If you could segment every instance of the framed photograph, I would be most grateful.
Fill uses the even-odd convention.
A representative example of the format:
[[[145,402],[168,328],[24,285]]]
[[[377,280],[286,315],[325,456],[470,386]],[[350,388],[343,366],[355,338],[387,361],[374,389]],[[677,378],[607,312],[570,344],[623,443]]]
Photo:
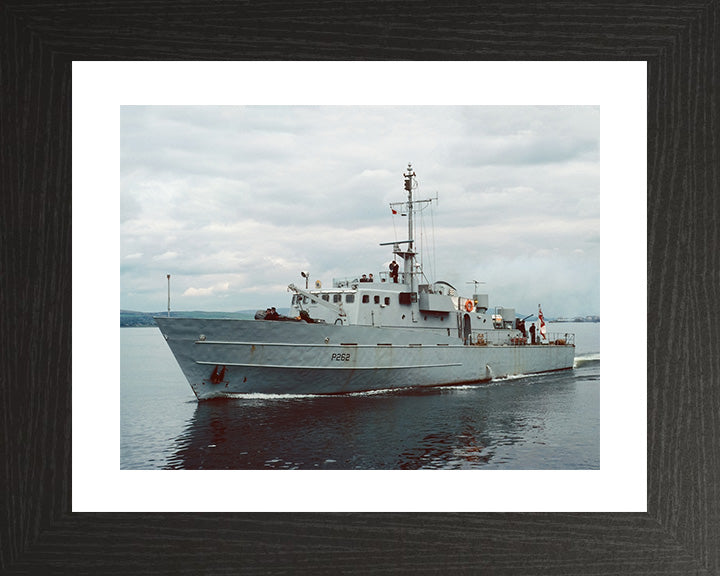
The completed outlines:
[[[717,573],[720,569],[717,523],[720,504],[711,487],[718,483],[717,394],[714,392],[719,354],[711,314],[718,263],[709,248],[717,244],[717,209],[713,195],[720,183],[712,159],[717,156],[718,102],[712,40],[718,34],[718,3],[570,8],[560,4],[541,11],[534,4],[435,11],[421,3],[414,14],[397,13],[384,5],[292,8],[176,5],[171,15],[157,6],[135,5],[132,11],[55,4],[50,8],[12,4],[0,12],[3,77],[14,79],[1,91],[3,188],[9,192],[3,212],[3,442],[0,444],[2,508],[0,571],[9,573],[490,572],[499,574]],[[637,365],[603,364],[603,393],[621,407],[615,427],[626,432],[602,442],[614,449],[601,455],[600,469],[564,479],[554,473],[477,479],[478,470],[398,472],[358,479],[350,471],[262,472],[239,477],[231,472],[119,470],[117,234],[113,245],[100,240],[118,212],[118,190],[97,181],[96,195],[84,195],[81,200],[73,192],[96,167],[83,164],[77,146],[79,106],[92,106],[75,74],[84,65],[95,73],[96,89],[104,86],[115,93],[113,126],[119,130],[118,100],[129,105],[140,104],[121,91],[142,85],[164,85],[166,91],[143,105],[163,105],[176,86],[199,84],[234,70],[223,62],[191,63],[192,60],[246,61],[245,82],[258,78],[250,63],[266,74],[269,59],[282,71],[277,88],[309,94],[302,83],[315,78],[307,66],[333,71],[333,61],[364,60],[343,67],[390,71],[383,79],[403,84],[397,63],[382,59],[436,61],[423,63],[430,69],[482,70],[482,60],[521,72],[507,81],[525,89],[532,82],[540,100],[556,70],[570,70],[570,87],[603,66],[616,72],[608,84],[646,72],[646,140],[638,142],[629,128],[625,144],[647,148],[647,221],[631,218],[630,191],[646,181],[616,181],[607,201],[616,213],[614,273],[622,272],[610,290],[630,298],[617,306],[617,321],[606,325],[610,344],[631,353]],[[101,168],[118,182],[119,137],[96,141],[102,157],[115,158]],[[336,74],[325,74],[330,99],[346,76],[334,62]],[[623,393],[634,378],[646,378],[647,390],[637,398]],[[355,103],[400,105],[406,102],[390,89],[378,102]],[[468,76],[455,86],[494,91]],[[622,148],[601,149],[601,163]],[[119,484],[100,471],[111,469]],[[114,79],[103,75],[101,60]]]
[[[121,469],[286,470],[596,470],[600,468],[600,254],[604,254],[605,307],[621,315],[622,301],[644,301],[645,282],[612,296],[613,278],[645,267],[645,234],[601,244],[601,203],[611,231],[613,221],[645,222],[646,63],[509,64],[437,63],[270,63],[266,65],[227,63],[222,78],[243,78],[242,86],[218,85],[208,78],[193,100],[210,104],[142,106],[159,87],[146,82],[120,105],[120,214],[102,227],[115,243],[115,223],[120,220]],[[92,86],[114,95],[132,82],[111,63],[85,63],[74,66],[75,93],[91,92],[74,110],[75,137],[89,144],[81,157],[116,148],[116,109],[103,127],[92,103],[105,100]],[[266,79],[300,76],[316,90],[316,104],[246,105],[245,100],[273,102],[283,90]],[[644,412],[645,366],[632,361],[622,403],[609,398],[604,404]],[[75,194],[78,211],[111,169],[96,159]],[[423,105],[399,87],[391,94],[382,78],[404,74],[418,79]],[[513,86],[532,74],[543,76],[560,104],[546,104],[550,97]],[[454,104],[455,95],[472,92],[476,84],[497,86],[473,97],[474,105]],[[346,89],[325,103],[321,87],[329,75]],[[601,194],[600,130],[607,174],[602,178],[606,190],[626,189],[628,194]],[[409,99],[406,105],[353,104],[362,90],[362,100]],[[214,105],[217,94],[234,94],[235,105]],[[645,454],[643,422],[637,421],[640,454]],[[187,103],[189,86],[172,89]],[[83,364],[89,368],[102,351],[93,351]],[[253,96],[240,89],[247,84],[260,87]],[[632,476],[644,488],[644,470]],[[614,109],[607,87],[616,88]],[[187,346],[208,358],[182,352]],[[440,76],[443,92],[432,88]]]

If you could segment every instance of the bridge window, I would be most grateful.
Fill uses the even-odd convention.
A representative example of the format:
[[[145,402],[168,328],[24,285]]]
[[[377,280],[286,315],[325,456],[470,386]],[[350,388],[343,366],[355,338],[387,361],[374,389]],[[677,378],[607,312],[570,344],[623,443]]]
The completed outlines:
[[[390,297],[385,297],[384,300],[385,305],[388,306],[390,305]]]
[[[374,302],[375,304],[379,304],[380,302],[380,297],[379,295],[375,295],[374,298]]]
[[[333,302],[336,303],[341,302],[341,295],[339,294],[333,294]]]
[[[346,294],[346,300],[345,298],[346,303],[350,303],[354,302],[354,294]]]
[[[329,295],[327,294],[322,294],[321,298],[325,301],[329,301]]]
[[[362,297],[362,303],[365,304],[369,303],[369,295],[365,294]]]

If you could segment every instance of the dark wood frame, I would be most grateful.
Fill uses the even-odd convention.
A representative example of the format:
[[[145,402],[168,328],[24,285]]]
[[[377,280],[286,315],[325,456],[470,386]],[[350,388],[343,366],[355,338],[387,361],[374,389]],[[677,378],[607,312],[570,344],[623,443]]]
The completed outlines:
[[[0,278],[0,570],[4,574],[352,573],[615,574],[720,574],[720,350],[716,318],[720,279],[718,224],[720,181],[720,5],[718,0],[607,2],[470,2],[437,3],[341,2],[139,1],[86,3],[7,0],[0,6]],[[92,514],[71,512],[71,235],[71,64],[72,60],[215,59],[647,60],[648,66],[648,513],[408,514],[277,513],[269,514]],[[623,327],[608,327],[622,337]]]

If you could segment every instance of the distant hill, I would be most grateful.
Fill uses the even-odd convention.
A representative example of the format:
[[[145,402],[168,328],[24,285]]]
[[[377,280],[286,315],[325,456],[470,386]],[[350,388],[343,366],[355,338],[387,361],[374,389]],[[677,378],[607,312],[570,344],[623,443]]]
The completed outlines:
[[[134,311],[130,311],[120,310],[120,327],[131,327],[156,326],[156,325],[152,317],[153,313],[149,313]]]
[[[147,312],[120,310],[120,327],[152,327],[157,326],[152,316],[166,316],[168,311],[160,312]],[[172,311],[170,316],[175,317],[210,318],[253,319],[256,311],[257,310],[244,310],[235,312],[215,312],[193,311]]]
[[[559,318],[549,319],[549,321],[556,322],[596,322],[594,323],[600,322],[600,317],[597,315],[588,315],[588,316],[569,318]]]

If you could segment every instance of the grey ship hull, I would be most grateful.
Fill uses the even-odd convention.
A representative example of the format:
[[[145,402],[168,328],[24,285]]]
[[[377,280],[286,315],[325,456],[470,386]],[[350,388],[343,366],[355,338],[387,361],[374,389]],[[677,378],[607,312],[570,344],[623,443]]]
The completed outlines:
[[[411,387],[469,383],[516,375],[571,369],[574,362],[574,345],[464,345],[458,337],[435,330],[407,327],[383,327],[224,319],[159,318],[155,320],[198,399],[202,400],[245,393],[292,394],[334,394]]]

